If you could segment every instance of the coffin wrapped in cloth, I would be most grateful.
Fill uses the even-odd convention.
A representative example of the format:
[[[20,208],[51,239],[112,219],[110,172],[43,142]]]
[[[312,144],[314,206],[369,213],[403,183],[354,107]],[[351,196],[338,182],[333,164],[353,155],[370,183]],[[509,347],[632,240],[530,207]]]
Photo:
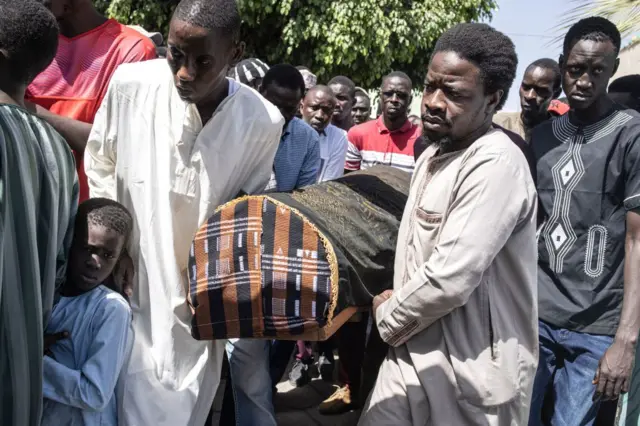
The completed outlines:
[[[192,244],[189,263],[189,300],[193,309],[192,336],[200,340],[236,338],[260,338],[324,340],[332,334],[360,307],[370,307],[374,295],[392,287],[394,256],[399,225],[408,196],[410,177],[408,173],[386,166],[377,166],[365,171],[351,173],[337,180],[318,184],[290,193],[277,193],[239,198],[219,207],[211,218],[199,229]]]

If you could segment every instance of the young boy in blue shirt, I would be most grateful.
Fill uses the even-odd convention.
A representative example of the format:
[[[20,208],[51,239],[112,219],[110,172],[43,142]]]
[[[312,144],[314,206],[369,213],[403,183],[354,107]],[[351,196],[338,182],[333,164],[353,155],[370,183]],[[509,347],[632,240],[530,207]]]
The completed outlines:
[[[132,311],[123,296],[103,285],[110,276],[120,257],[133,226],[132,217],[125,207],[114,201],[95,197],[79,205],[75,223],[74,236],[69,256],[66,281],[60,291],[60,299],[54,307],[49,323],[45,331],[45,353],[43,369],[43,386],[44,404],[42,426],[117,426],[117,411],[115,389],[119,374],[128,352],[127,342]]]

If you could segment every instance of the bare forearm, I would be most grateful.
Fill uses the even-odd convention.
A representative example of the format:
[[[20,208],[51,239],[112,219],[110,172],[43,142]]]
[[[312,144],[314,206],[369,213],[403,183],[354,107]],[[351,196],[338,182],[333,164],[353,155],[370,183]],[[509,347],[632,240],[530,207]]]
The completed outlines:
[[[620,321],[616,334],[616,339],[631,344],[635,345],[637,341],[640,330],[640,239],[628,233],[626,240],[625,247],[624,284],[624,293],[622,309]]]
[[[71,148],[78,153],[84,152],[91,130],[91,124],[58,115],[47,110],[47,109],[40,107],[36,107],[37,115],[49,123],[59,133],[64,137]]]

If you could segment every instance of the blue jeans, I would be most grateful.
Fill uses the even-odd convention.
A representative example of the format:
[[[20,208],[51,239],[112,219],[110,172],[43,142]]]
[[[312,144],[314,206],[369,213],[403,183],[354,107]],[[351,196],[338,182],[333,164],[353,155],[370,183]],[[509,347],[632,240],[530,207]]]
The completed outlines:
[[[270,359],[271,341],[267,340],[241,339],[228,339],[226,346],[230,369],[232,388],[235,401],[235,410],[236,426],[277,426],[272,399],[272,382],[269,369]]]
[[[545,396],[551,391],[554,409],[550,416],[552,426],[592,426],[598,413],[599,402],[593,402],[595,387],[592,383],[600,360],[613,341],[613,337],[576,332],[556,327],[539,320],[539,363],[534,383],[529,422],[529,426],[536,426],[545,424],[542,419],[542,413]]]

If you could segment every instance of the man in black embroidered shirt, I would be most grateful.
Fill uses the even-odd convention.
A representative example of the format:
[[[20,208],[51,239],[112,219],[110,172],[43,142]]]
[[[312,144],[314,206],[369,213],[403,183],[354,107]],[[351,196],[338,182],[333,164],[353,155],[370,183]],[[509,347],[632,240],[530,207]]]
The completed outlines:
[[[614,24],[603,18],[593,17],[578,22],[569,31],[564,40],[563,54],[560,58],[564,89],[570,105],[570,113],[539,125],[533,132],[531,144],[537,163],[539,207],[544,218],[539,240],[539,311],[540,357],[531,406],[530,426],[540,425],[544,397],[549,392],[553,397],[554,409],[550,416],[553,425],[592,425],[601,401],[614,399],[627,390],[640,323],[640,115],[615,104],[606,94],[608,82],[617,70],[621,36]]]

